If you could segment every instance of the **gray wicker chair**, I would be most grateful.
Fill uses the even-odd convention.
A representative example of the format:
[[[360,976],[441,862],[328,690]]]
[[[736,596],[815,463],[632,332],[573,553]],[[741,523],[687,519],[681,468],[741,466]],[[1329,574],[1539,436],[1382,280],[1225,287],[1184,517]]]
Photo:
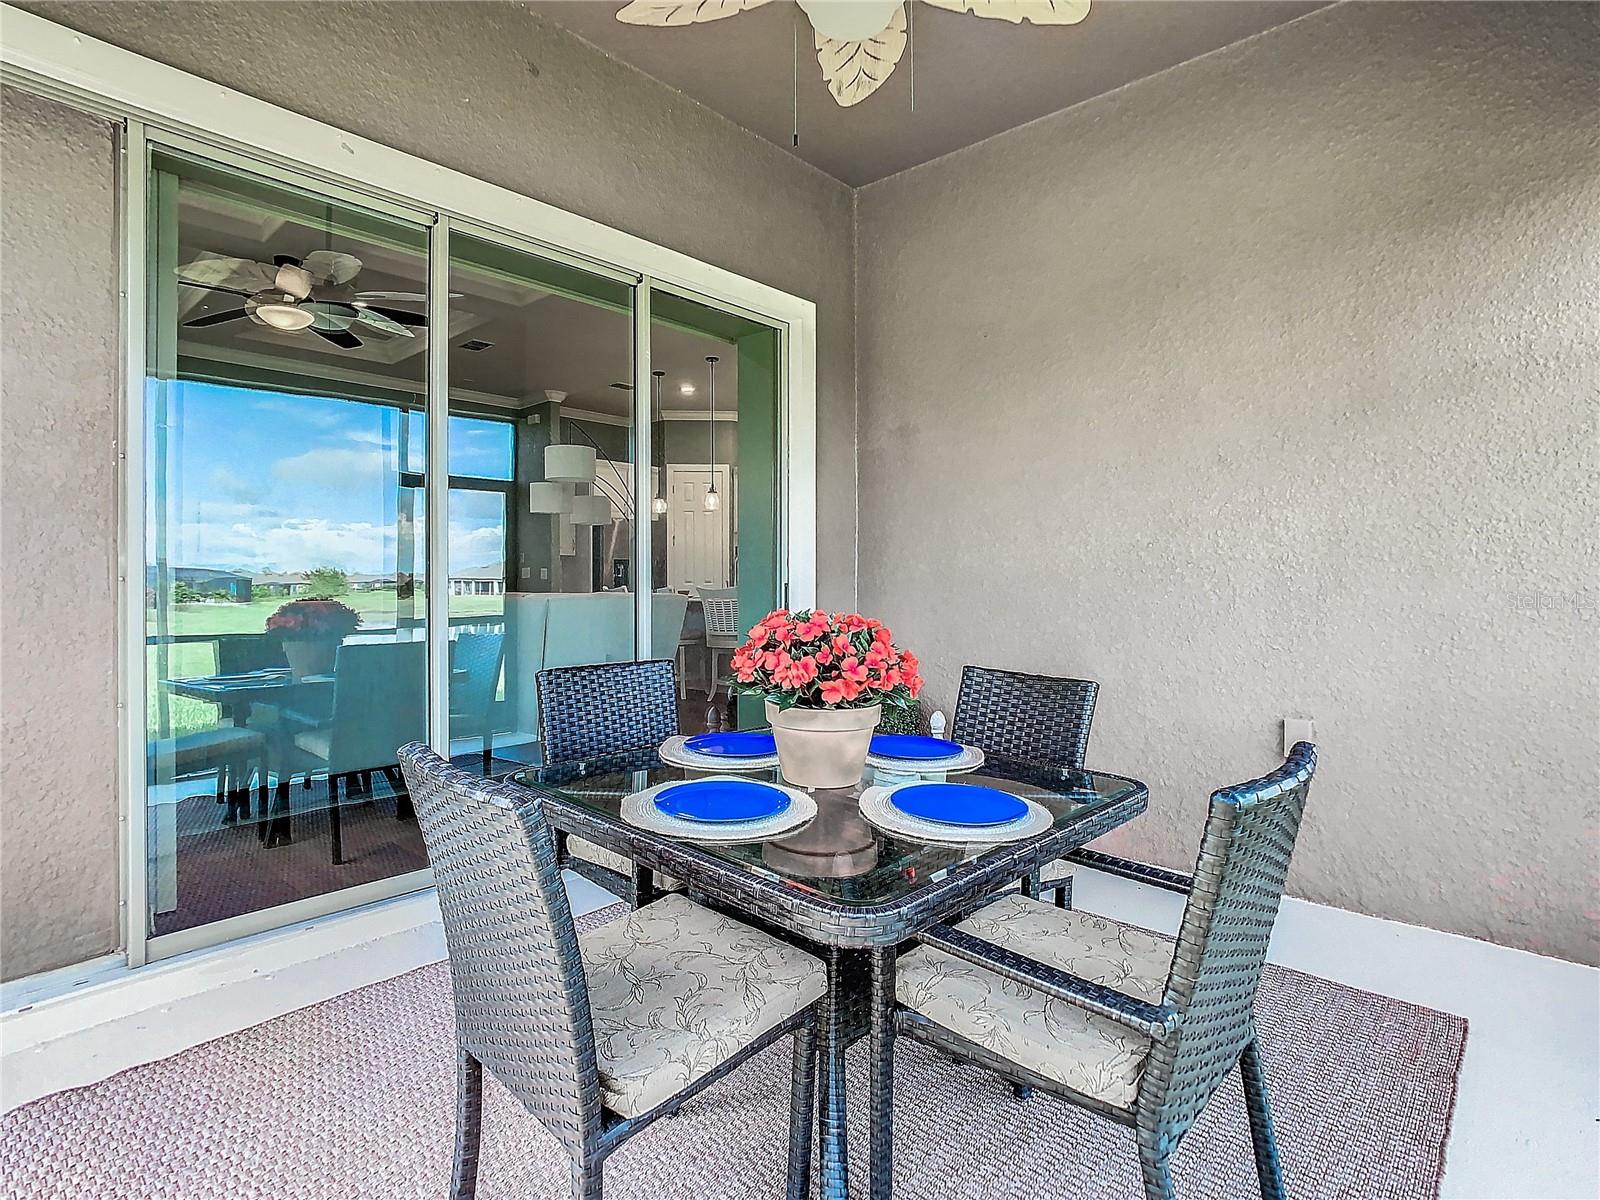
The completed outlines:
[[[674,665],[669,659],[573,666],[542,670],[536,675],[543,761],[548,764],[588,760],[638,749],[653,749],[678,732],[677,688]],[[649,872],[630,861],[621,846],[603,846],[581,839],[567,839],[564,834],[556,838],[560,863],[637,906],[649,899],[655,885]]]
[[[575,1200],[600,1200],[605,1158],[624,1141],[786,1035],[794,1034],[788,1197],[799,1200],[809,1195],[817,1001],[826,993],[825,970],[815,957],[676,895],[581,936],[577,933],[539,795],[527,789],[489,781],[453,766],[418,742],[400,750],[400,761],[433,867],[446,938],[455,1000],[458,1052],[455,1155],[450,1196],[468,1200],[476,1194],[485,1067],[561,1142],[571,1159],[571,1191]],[[731,990],[754,975],[760,979],[759,997],[740,1008]],[[640,975],[651,979],[650,997],[640,1002],[629,993]]]
[[[875,991],[875,1018],[890,1047],[896,1031],[995,1071],[1019,1086],[1044,1090],[1135,1129],[1147,1200],[1176,1200],[1169,1162],[1179,1143],[1234,1065],[1241,1070],[1261,1191],[1265,1200],[1285,1197],[1255,1025],[1254,1000],[1316,762],[1315,748],[1302,741],[1272,775],[1214,792],[1194,874],[1189,876],[1081,849],[1068,857],[1082,864],[1188,895],[1176,941],[1014,894],[1001,897],[963,923],[929,929],[895,967],[893,1012],[880,979]],[[874,1196],[889,1195],[892,1088],[875,1088]],[[892,1072],[892,1047],[875,1069]]]
[[[1084,766],[1099,686],[1096,681],[1022,673],[969,665],[964,667],[951,733],[952,740],[981,748],[988,755],[1038,762],[1076,770]],[[1024,892],[1034,895],[1053,891],[1057,907],[1070,907],[1073,880],[1070,864],[1058,859],[1023,881]]]
[[[538,672],[537,681],[543,761],[548,764],[582,760],[644,747],[654,747],[679,732],[674,663],[667,659],[551,668]]]

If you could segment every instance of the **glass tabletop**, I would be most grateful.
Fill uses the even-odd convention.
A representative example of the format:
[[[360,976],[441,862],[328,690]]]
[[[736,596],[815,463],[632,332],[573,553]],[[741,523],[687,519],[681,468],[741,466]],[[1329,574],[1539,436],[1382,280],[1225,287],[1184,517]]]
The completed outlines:
[[[849,905],[875,905],[894,900],[949,874],[954,868],[998,850],[1016,849],[1022,842],[954,845],[918,841],[886,833],[868,822],[857,808],[861,793],[872,784],[904,781],[903,775],[881,780],[870,767],[855,788],[811,791],[819,809],[815,818],[797,831],[764,841],[730,843],[670,838],[753,873]],[[1073,827],[1086,831],[1078,845],[1141,812],[1147,789],[1140,782],[1110,774],[992,757],[979,771],[948,776],[946,783],[995,787],[1039,803],[1054,819],[1051,830],[1026,840],[1035,842]],[[664,764],[652,748],[586,761],[523,769],[509,776],[507,781],[544,792],[559,801],[627,830],[620,809],[625,797],[658,784],[722,774]],[[782,782],[777,769],[737,771],[738,777],[764,782]],[[1123,809],[1121,820],[1105,820]]]

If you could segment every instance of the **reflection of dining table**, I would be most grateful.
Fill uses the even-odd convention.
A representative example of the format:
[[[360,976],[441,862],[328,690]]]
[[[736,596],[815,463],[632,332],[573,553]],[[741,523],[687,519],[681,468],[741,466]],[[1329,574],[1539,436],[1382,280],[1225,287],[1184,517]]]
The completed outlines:
[[[163,684],[173,695],[216,704],[236,727],[246,727],[254,705],[270,705],[282,709],[294,703],[310,707],[329,693],[334,680],[331,674],[308,675],[296,678],[287,667],[229,675],[217,675],[163,680]],[[291,842],[287,800],[283,797],[277,805],[271,805],[270,762],[263,762],[257,786],[257,839],[268,849]],[[248,795],[244,795],[242,807],[248,816]]]
[[[330,673],[296,676],[287,668],[271,668],[237,674],[164,679],[162,684],[175,696],[216,704],[236,727],[246,727],[254,705],[270,705],[282,711],[292,711],[296,725],[308,729],[324,722],[330,709],[334,675]],[[257,785],[257,838],[268,848],[287,844],[293,839],[290,830],[290,811],[285,787],[278,787],[274,803],[270,761],[264,764]],[[451,679],[454,683],[468,674],[464,668],[451,668]],[[374,770],[389,764],[372,763]],[[243,798],[247,815],[248,795]]]
[[[301,689],[322,689],[332,684],[334,676],[330,674],[309,675],[297,678],[286,668],[264,670],[236,675],[219,675],[162,680],[164,685],[173,695],[217,704],[236,726],[243,726],[247,723],[252,705],[258,703],[282,704],[292,696],[298,696]]]

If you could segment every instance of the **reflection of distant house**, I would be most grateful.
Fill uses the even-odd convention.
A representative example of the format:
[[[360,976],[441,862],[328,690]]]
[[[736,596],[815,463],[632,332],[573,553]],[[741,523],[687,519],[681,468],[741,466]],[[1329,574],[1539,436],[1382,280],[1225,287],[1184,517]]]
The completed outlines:
[[[347,575],[347,581],[351,589],[355,591],[371,591],[391,589],[396,588],[396,578],[391,575],[378,575],[351,573]]]
[[[449,580],[449,590],[452,595],[499,595],[505,592],[504,571],[503,564],[497,564],[451,573]]]
[[[304,575],[300,573],[258,573],[251,576],[251,582],[255,591],[267,595],[277,595],[292,596],[302,593],[306,587]]]
[[[249,601],[252,597],[253,578],[244,572],[206,567],[171,567],[164,573],[169,587],[183,585],[202,595],[223,595],[234,601]],[[159,571],[151,565],[147,570],[147,588],[154,589],[157,585]]]

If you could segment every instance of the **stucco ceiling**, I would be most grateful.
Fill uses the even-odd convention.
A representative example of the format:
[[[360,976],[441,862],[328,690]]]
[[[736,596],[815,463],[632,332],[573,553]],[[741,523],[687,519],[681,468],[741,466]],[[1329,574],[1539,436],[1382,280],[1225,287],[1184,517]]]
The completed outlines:
[[[1324,7],[1327,0],[1095,0],[1087,18],[1075,26],[1018,25],[914,4],[911,45],[888,80],[871,96],[849,109],[836,106],[820,76],[808,27],[796,6],[781,0],[722,20],[678,28],[640,28],[614,20],[623,0],[536,0],[528,5],[610,55],[670,85],[853,187],[870,183]],[[796,31],[800,32],[798,149],[791,146],[796,97],[794,59]]]

